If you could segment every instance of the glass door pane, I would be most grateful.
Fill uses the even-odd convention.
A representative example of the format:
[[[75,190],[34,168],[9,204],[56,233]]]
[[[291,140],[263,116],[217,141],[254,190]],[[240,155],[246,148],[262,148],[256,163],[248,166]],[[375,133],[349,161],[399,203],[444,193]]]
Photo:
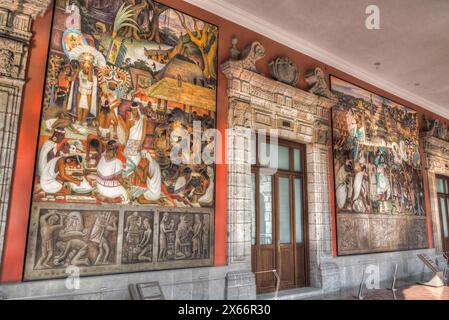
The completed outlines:
[[[290,163],[289,148],[282,146],[278,146],[278,167],[279,169],[288,170],[290,169]]]
[[[291,224],[290,191],[290,179],[285,177],[280,177],[279,180],[278,190],[279,208],[279,221],[280,243],[291,243]]]
[[[272,206],[273,201],[272,198],[272,176],[264,175],[260,175],[259,190],[259,210],[260,236],[259,241],[260,245],[265,245],[272,244],[273,239]]]
[[[303,211],[302,204],[302,186],[301,179],[295,178],[294,183],[294,189],[295,211],[295,230],[296,242],[297,244],[301,244],[303,239],[302,232],[303,232],[302,227],[302,209]]]
[[[296,171],[297,172],[302,170],[301,165],[301,154],[300,149],[294,149],[294,171]]]
[[[447,210],[449,207],[449,198],[440,198],[441,204],[442,219],[443,227],[443,231],[444,237],[446,240],[449,236],[448,227],[448,214]],[[446,200],[446,207],[444,204],[444,200]]]
[[[251,175],[252,189],[252,195],[251,214],[252,218],[251,231],[251,241],[252,245],[256,245],[256,176],[253,172]]]
[[[445,182],[444,180],[440,178],[436,178],[436,188],[438,193],[445,193],[445,187],[444,182]]]

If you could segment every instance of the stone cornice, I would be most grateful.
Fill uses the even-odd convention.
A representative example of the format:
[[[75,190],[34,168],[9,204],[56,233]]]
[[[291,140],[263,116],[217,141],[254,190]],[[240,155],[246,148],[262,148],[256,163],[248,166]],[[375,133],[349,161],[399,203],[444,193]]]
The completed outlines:
[[[264,54],[262,45],[254,41],[249,48],[253,49],[252,53],[241,55],[239,59],[231,60],[222,64],[221,69],[228,80],[228,96],[229,100],[228,119],[228,126],[250,128],[257,131],[276,129],[280,138],[307,144],[311,143],[317,146],[327,147],[329,142],[330,123],[329,119],[330,109],[337,101],[311,93],[272,79],[258,73],[254,62]]]
[[[335,104],[335,101],[327,98],[318,96],[314,94],[266,77],[258,73],[242,68],[240,61],[231,61],[233,60],[221,64],[221,69],[230,82],[233,79],[238,79],[246,82],[252,86],[258,88],[275,99],[278,96],[282,96],[292,101],[292,105],[299,103],[302,105],[311,105],[329,109]]]
[[[52,2],[52,0],[2,0],[0,3],[0,8],[4,8],[10,11],[19,12],[31,16],[34,20],[38,16],[40,16],[44,14],[49,6]]]
[[[31,40],[32,34],[31,32],[20,30],[10,27],[0,26],[0,36],[27,43]]]
[[[449,162],[449,142],[435,137],[426,135],[425,134],[423,135],[424,147],[425,151],[427,155],[432,156],[434,156],[447,159]]]

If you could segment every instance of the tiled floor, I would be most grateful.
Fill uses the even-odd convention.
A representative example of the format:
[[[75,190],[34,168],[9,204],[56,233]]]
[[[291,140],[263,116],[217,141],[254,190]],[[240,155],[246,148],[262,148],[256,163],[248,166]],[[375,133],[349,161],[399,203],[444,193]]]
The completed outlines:
[[[397,300],[449,300],[449,287],[447,286],[442,287],[438,288],[416,284],[411,286],[401,288],[400,287],[396,293]],[[380,290],[371,293],[367,293],[367,299],[378,300],[386,300],[393,299],[393,293],[389,290]]]
[[[395,294],[397,300],[449,300],[449,287],[447,286],[442,287],[438,288],[416,284],[398,288]],[[380,290],[367,290],[363,292],[364,300],[393,300],[395,299],[391,290],[382,289]],[[318,298],[318,299],[333,300],[335,299],[340,300],[357,300],[351,293],[345,292],[347,293],[341,293],[337,295],[326,295]]]

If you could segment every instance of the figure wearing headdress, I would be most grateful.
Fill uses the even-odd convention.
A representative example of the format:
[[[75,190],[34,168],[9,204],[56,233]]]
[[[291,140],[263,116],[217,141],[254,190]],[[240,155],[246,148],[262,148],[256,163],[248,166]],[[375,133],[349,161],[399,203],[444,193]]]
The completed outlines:
[[[42,146],[39,153],[38,172],[39,176],[41,176],[43,172],[45,167],[50,160],[56,157],[58,152],[57,145],[63,141],[65,136],[65,129],[59,127],[54,130],[53,134]]]
[[[93,61],[93,56],[89,54],[82,54],[80,65],[80,69],[76,78],[72,83],[68,103],[70,109],[69,113],[77,118],[77,124],[87,127],[87,120],[94,118],[97,114],[97,92],[98,80],[96,74],[95,76]]]
[[[118,147],[117,142],[111,139],[106,146],[106,151],[102,156],[97,166],[97,198],[101,201],[106,201],[112,203],[120,203],[125,204],[129,203],[129,198],[127,190],[123,186],[122,172],[123,166],[121,161],[117,159]]]
[[[127,120],[126,121],[127,140],[125,148],[123,152],[127,160],[126,163],[125,177],[129,177],[135,170],[141,159],[141,155],[140,153],[143,141],[145,137],[146,126],[145,117],[141,111],[138,103],[133,102],[131,106],[131,111]]]

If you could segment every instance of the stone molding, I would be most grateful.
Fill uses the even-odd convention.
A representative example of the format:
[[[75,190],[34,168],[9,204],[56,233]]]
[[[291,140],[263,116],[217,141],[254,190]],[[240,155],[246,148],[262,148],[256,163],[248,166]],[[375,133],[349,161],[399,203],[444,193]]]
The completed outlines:
[[[19,119],[22,101],[23,89],[26,78],[26,71],[30,41],[32,37],[31,24],[33,19],[44,14],[52,0],[1,0],[0,5],[0,156],[0,263],[1,265],[6,222],[9,204],[11,181],[13,172],[17,139]]]
[[[44,14],[53,0],[1,0],[0,7],[8,10],[17,14],[22,14],[29,15],[33,19]]]
[[[432,136],[425,134],[423,135],[424,149],[425,153],[427,170],[437,172],[435,173],[445,174],[449,175],[449,142]]]
[[[435,137],[430,133],[426,132],[422,134],[422,140],[424,144],[424,149],[429,187],[429,195],[431,212],[432,230],[434,245],[437,254],[442,254],[443,250],[441,227],[442,222],[440,217],[438,199],[436,187],[436,176],[437,174],[449,176],[449,142]]]

